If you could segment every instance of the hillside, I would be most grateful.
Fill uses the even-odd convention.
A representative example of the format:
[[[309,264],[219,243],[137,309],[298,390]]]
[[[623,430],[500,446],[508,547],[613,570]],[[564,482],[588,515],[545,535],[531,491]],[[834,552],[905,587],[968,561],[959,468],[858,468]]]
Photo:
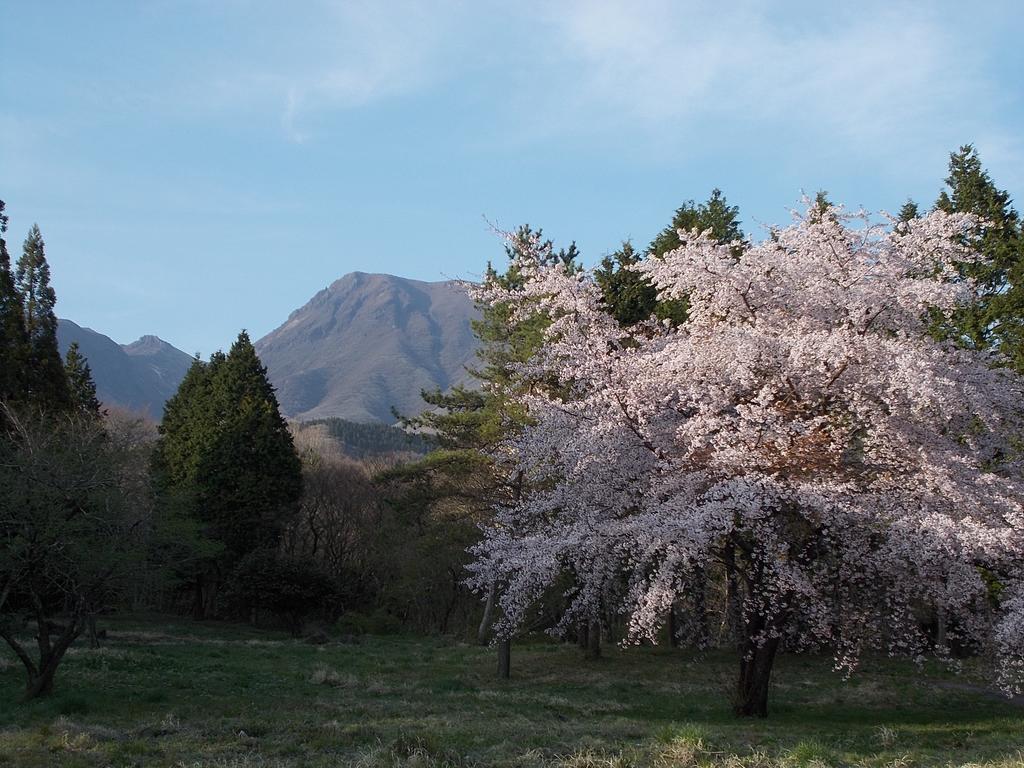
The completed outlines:
[[[463,289],[454,282],[424,282],[387,275],[355,272],[340,278],[290,315],[285,323],[256,343],[256,348],[277,390],[282,411],[292,419],[305,420],[336,417],[358,422],[393,422],[392,407],[409,415],[425,408],[419,392],[424,389],[445,388],[467,380],[465,366],[474,362],[476,343],[470,324],[477,311]]]
[[[60,351],[63,356],[72,342],[76,342],[89,363],[101,402],[145,414],[157,420],[161,418],[164,404],[176,391],[193,360],[190,356],[155,336],[147,335],[128,345],[120,345],[105,335],[65,319],[60,319],[58,325],[58,342]]]

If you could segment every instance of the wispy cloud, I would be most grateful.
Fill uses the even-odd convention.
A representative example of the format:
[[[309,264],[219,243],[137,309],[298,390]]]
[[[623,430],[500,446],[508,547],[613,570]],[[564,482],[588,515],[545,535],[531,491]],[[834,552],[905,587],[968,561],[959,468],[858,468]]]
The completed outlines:
[[[785,123],[799,130],[801,125],[823,128],[844,141],[874,142],[905,130],[931,132],[931,123],[957,121],[965,106],[975,111],[988,109],[993,97],[982,70],[986,51],[974,49],[955,18],[915,10],[915,6],[858,4],[856,9],[815,5],[796,13],[778,14],[779,4],[747,1],[725,4],[581,0],[552,6],[546,18],[564,43],[565,56],[575,75],[561,84],[577,110],[603,112],[612,121],[626,121],[655,130],[675,130],[705,120]]]
[[[331,37],[329,54],[305,69],[286,78],[282,123],[291,139],[304,141],[309,135],[302,127],[303,117],[321,110],[353,108],[428,85],[437,75],[443,61],[443,40],[452,16],[448,4],[426,5],[410,2],[382,3],[364,2],[333,2],[325,4],[318,35]]]

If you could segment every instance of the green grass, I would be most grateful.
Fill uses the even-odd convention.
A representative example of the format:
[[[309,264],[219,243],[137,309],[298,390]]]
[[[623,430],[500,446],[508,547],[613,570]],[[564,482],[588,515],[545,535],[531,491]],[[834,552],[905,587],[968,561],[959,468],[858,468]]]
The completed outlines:
[[[730,713],[730,690],[736,664],[730,655],[653,649],[607,650],[604,659],[587,662],[576,647],[545,642],[514,646],[512,681],[497,680],[494,651],[442,639],[367,637],[360,645],[311,646],[279,634],[230,625],[195,624],[182,620],[152,617],[109,621],[110,638],[102,649],[75,648],[58,673],[57,692],[47,700],[19,705],[23,673],[6,649],[0,656],[0,766],[220,766],[534,766],[757,766],[765,768],[809,766],[1024,766],[1024,709],[985,693],[979,682],[930,667],[922,674],[904,662],[873,659],[847,684],[830,671],[829,659],[806,656],[782,657],[776,676],[769,720],[736,720]]]

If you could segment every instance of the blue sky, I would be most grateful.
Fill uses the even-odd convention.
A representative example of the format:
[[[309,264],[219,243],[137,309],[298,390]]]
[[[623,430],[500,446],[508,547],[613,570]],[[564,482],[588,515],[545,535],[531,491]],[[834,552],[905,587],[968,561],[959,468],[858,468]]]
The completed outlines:
[[[940,188],[950,150],[973,141],[996,182],[1020,202],[1024,193],[1024,17],[1018,2],[716,2],[386,2],[211,0],[80,2],[0,0],[0,197],[7,202],[14,254],[32,221],[42,228],[58,294],[58,313],[124,342],[152,332],[189,352],[225,348],[243,326],[256,338],[273,329],[317,291],[348,271],[380,271],[426,280],[476,276],[503,252],[486,221],[507,229],[528,221],[562,243],[575,239],[591,264],[627,237],[645,245],[684,200],[705,198],[716,185],[739,207],[746,231],[787,220],[802,191],[827,189],[834,201],[893,211],[909,196],[930,205]]]

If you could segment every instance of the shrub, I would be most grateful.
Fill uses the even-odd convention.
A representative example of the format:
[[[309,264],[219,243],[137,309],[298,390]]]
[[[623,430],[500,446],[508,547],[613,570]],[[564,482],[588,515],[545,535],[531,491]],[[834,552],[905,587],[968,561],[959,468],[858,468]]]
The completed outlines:
[[[283,619],[294,636],[299,635],[306,618],[315,615],[333,618],[338,602],[338,589],[334,582],[310,563],[280,556],[273,550],[258,550],[244,557],[232,572],[229,583],[228,599],[235,609],[247,613],[268,611]]]

